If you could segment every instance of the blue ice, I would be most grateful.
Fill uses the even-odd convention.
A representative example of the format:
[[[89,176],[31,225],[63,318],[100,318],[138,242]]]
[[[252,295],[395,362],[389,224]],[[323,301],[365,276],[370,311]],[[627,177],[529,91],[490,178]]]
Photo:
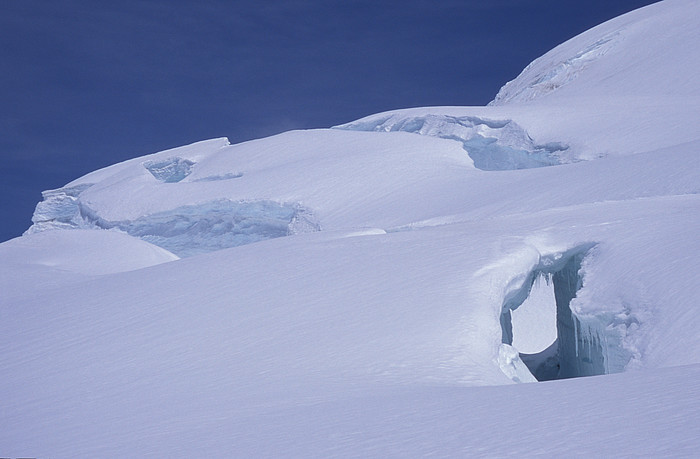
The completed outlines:
[[[180,257],[185,257],[284,236],[295,233],[302,226],[297,224],[299,220],[308,220],[304,230],[318,230],[318,226],[311,220],[310,212],[296,204],[285,204],[267,200],[242,202],[218,200],[199,205],[182,206],[171,210],[141,217],[132,221],[116,222],[96,221],[97,226],[107,229],[116,228],[166,249]]]
[[[491,171],[533,168],[562,164],[559,153],[569,149],[566,145],[555,143],[544,145],[536,145],[524,129],[511,120],[494,120],[471,116],[456,116],[436,115],[414,116],[389,115],[384,117],[359,121],[336,127],[348,130],[384,132],[406,132],[452,140],[459,141],[478,169]]]
[[[195,163],[185,159],[175,157],[163,160],[155,161],[148,161],[143,164],[146,169],[157,179],[166,183],[175,183],[180,181],[190,174]]]

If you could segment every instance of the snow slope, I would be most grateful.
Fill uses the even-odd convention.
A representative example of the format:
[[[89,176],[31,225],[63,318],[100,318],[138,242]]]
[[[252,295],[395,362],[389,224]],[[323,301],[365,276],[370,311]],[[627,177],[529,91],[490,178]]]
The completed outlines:
[[[697,423],[700,334],[697,251],[700,221],[698,56],[700,9],[692,0],[669,0],[632,12],[575,37],[533,62],[518,78],[504,86],[489,107],[416,108],[373,115],[335,128],[292,132],[231,146],[226,139],[213,139],[116,164],[44,193],[26,235],[0,245],[0,365],[10,378],[0,378],[0,456],[73,457],[155,456],[421,456],[640,455],[689,456],[700,448]]]

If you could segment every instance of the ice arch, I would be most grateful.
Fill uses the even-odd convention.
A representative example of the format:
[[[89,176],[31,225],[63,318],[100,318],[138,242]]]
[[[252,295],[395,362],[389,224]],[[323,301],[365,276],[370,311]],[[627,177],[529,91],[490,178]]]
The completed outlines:
[[[570,307],[570,303],[576,296],[578,290],[582,287],[581,266],[582,262],[594,244],[587,244],[575,248],[565,253],[541,257],[539,264],[527,274],[522,286],[508,293],[504,299],[501,316],[502,342],[506,345],[512,346],[514,341],[513,311],[523,305],[530,295],[537,280],[542,278],[553,290],[556,319],[556,338],[550,346],[536,353],[528,354],[521,353],[519,357],[538,381],[604,374],[622,370],[618,362],[609,362],[609,346],[616,346],[615,340],[608,340],[602,323],[594,318],[582,318],[575,314]]]

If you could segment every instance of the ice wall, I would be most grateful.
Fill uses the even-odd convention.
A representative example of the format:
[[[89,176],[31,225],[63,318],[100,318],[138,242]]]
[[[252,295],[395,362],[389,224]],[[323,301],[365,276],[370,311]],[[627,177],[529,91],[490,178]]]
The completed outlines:
[[[42,196],[43,200],[37,204],[32,219],[33,224],[24,234],[29,234],[50,229],[61,229],[84,228],[84,222],[80,214],[80,210],[78,202],[78,196],[93,184],[84,184],[76,186],[43,191]]]
[[[562,269],[553,273],[553,284],[557,307],[558,353],[559,371],[558,378],[564,378],[604,374],[609,372],[606,362],[605,351],[601,345],[601,335],[605,331],[589,326],[583,328],[581,319],[574,315],[570,307],[571,300],[575,299],[577,291],[582,287],[582,281],[579,273],[585,253],[579,252],[570,257]]]
[[[558,143],[536,145],[525,130],[512,120],[493,120],[472,116],[454,116],[429,114],[421,116],[411,116],[398,113],[385,116],[373,117],[338,126],[335,128],[350,130],[384,132],[407,132],[459,141],[474,163],[475,167],[484,170],[507,170],[532,168],[556,165],[568,161],[564,155],[568,147]]]
[[[167,211],[143,216],[133,220],[117,221],[107,221],[79,199],[79,194],[91,185],[50,190],[43,193],[44,200],[38,204],[33,217],[34,224],[28,229],[27,233],[58,229],[89,229],[118,230],[147,241],[165,249],[180,257],[185,257],[298,233],[317,231],[320,229],[311,211],[295,203],[280,203],[268,200],[234,201],[224,199],[175,208]]]

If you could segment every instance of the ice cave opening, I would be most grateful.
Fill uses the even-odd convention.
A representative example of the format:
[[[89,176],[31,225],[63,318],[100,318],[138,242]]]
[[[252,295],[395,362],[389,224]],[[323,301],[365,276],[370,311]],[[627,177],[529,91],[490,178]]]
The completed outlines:
[[[570,309],[570,304],[582,286],[581,263],[593,245],[587,245],[562,254],[544,257],[536,268],[529,273],[521,287],[509,293],[504,300],[501,316],[502,342],[518,350],[520,359],[538,381],[543,381],[604,374],[609,373],[606,360],[607,346],[603,331],[588,323],[583,325],[581,319]]]

